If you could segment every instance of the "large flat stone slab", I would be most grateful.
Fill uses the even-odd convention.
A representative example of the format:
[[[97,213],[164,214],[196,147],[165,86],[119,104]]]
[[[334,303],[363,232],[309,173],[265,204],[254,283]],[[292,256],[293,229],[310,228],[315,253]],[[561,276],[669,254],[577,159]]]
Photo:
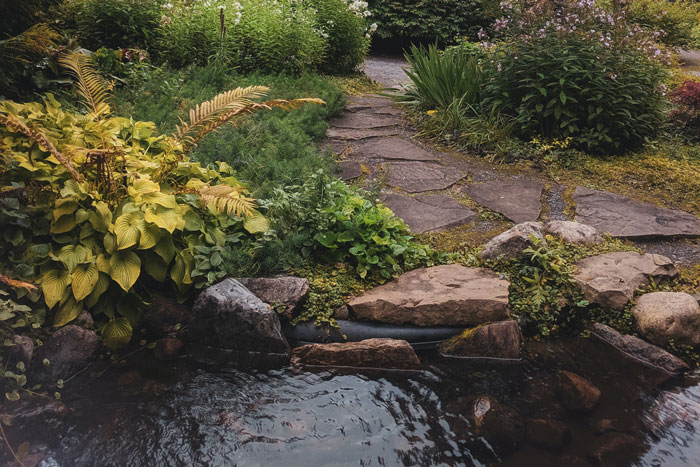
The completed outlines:
[[[386,97],[367,95],[361,96],[352,96],[348,99],[348,103],[345,109],[354,112],[370,109],[376,111],[381,109],[394,108],[395,104],[393,100]]]
[[[360,129],[334,128],[328,128],[327,135],[328,138],[352,141],[358,141],[371,138],[395,136],[399,134],[398,128],[394,127],[392,128]]]
[[[382,338],[374,338],[356,342],[317,344],[305,345],[294,349],[291,358],[292,364],[299,365],[368,368],[379,368],[417,370],[421,369],[421,363],[408,341]]]
[[[632,238],[655,237],[689,237],[700,236],[700,218],[686,212],[659,207],[655,205],[638,201],[621,195],[602,191],[594,190],[579,186],[575,191],[573,197],[576,204],[576,221],[593,226],[600,232],[609,234],[616,237]]]
[[[377,321],[394,324],[411,324],[419,326],[452,325],[473,326],[488,322],[505,320],[509,318],[508,303],[508,294],[509,282],[502,279],[494,272],[479,268],[468,268],[455,264],[413,270],[402,275],[394,281],[371,290],[363,295],[353,299],[347,304],[359,319]]]
[[[351,156],[366,159],[373,159],[378,158],[396,160],[425,161],[437,161],[437,157],[415,144],[411,142],[398,137],[389,137],[387,138],[372,138],[354,147],[350,154]]]
[[[388,165],[388,174],[387,183],[392,186],[398,187],[409,193],[414,193],[444,189],[450,187],[465,176],[462,172],[452,167],[446,167],[435,164],[423,162],[393,162]]]
[[[500,213],[509,219],[517,223],[537,220],[541,211],[541,198],[544,185],[541,181],[517,178],[494,180],[483,183],[469,185],[466,189],[467,194],[480,204],[492,210]]]
[[[636,252],[614,252],[585,258],[576,263],[578,271],[573,277],[587,300],[592,303],[616,310],[622,310],[633,297],[634,293],[639,287],[650,284],[652,280],[658,282],[663,279],[669,279],[677,276],[678,272],[671,260],[664,256],[652,254],[640,254]]]
[[[338,176],[341,180],[346,181],[352,180],[360,177],[363,173],[362,166],[360,162],[354,161],[345,161],[337,163],[340,168],[340,172]]]
[[[402,122],[398,119],[393,117],[380,117],[369,114],[361,113],[344,112],[339,118],[335,119],[331,122],[331,125],[336,128],[357,129],[371,129],[391,127],[399,125]]]
[[[453,199],[444,195],[429,195],[413,198],[397,194],[388,194],[380,196],[381,201],[393,211],[395,215],[404,220],[413,233],[421,233],[453,227],[467,223],[477,218],[477,214]]]

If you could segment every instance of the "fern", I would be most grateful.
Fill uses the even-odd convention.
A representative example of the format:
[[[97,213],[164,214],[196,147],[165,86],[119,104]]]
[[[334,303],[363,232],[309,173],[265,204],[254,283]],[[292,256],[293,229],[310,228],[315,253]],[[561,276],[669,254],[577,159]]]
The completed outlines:
[[[75,78],[78,91],[84,102],[84,103],[95,119],[101,118],[110,114],[110,108],[107,102],[109,96],[109,92],[112,88],[112,84],[105,80],[94,67],[91,57],[81,53],[74,53],[59,57],[59,63],[68,70],[71,75]]]
[[[225,213],[242,217],[252,216],[258,213],[255,208],[255,199],[243,196],[242,191],[242,187],[234,187],[229,185],[222,184],[213,186],[208,185],[199,189],[199,194],[205,205],[211,206],[216,211],[220,213]]]

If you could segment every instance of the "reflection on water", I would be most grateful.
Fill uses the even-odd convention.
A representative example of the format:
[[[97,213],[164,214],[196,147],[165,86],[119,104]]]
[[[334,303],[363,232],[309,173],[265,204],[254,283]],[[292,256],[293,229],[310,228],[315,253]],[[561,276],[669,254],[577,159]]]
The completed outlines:
[[[45,451],[42,466],[188,466],[192,465],[285,466],[348,465],[374,466],[395,465],[592,465],[601,461],[610,465],[700,465],[700,379],[692,377],[661,390],[632,390],[629,381],[613,377],[614,369],[602,369],[593,381],[603,392],[598,408],[587,414],[569,414],[556,397],[555,368],[543,367],[539,359],[517,365],[483,365],[422,355],[427,372],[411,374],[399,373],[352,374],[335,370],[315,373],[301,372],[287,367],[259,371],[188,357],[167,368],[158,363],[140,362],[140,367],[109,372],[99,379],[85,379],[78,389],[63,395],[71,410],[60,430],[49,431],[29,426],[11,433],[14,446],[26,440]],[[532,441],[528,432],[531,419],[557,419],[566,430],[565,442],[545,446]]]

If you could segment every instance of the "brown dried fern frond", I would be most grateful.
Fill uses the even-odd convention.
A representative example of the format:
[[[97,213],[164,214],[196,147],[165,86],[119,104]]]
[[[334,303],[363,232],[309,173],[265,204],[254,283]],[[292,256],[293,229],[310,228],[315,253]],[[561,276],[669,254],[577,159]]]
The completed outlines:
[[[29,62],[32,58],[44,56],[48,55],[54,48],[58,47],[57,41],[62,37],[45,23],[39,23],[34,25],[22,33],[4,40],[0,40],[0,59],[3,61],[17,61],[25,63]]]
[[[95,119],[98,119],[109,114],[110,110],[107,100],[110,96],[109,92],[112,90],[112,84],[103,78],[101,74],[95,69],[92,59],[87,55],[75,52],[70,54],[61,56],[59,62],[76,80],[76,85],[84,103]]]
[[[205,205],[211,206],[214,210],[220,213],[226,213],[229,215],[235,215],[241,217],[251,216],[257,213],[255,203],[255,199],[247,197],[242,194],[242,188],[223,184],[212,186],[204,186],[198,190],[200,196]]]
[[[0,124],[4,125],[9,130],[16,133],[21,133],[25,135],[35,142],[46,151],[51,153],[68,171],[75,180],[79,182],[83,181],[82,176],[78,173],[68,157],[62,154],[40,129],[30,127],[13,114],[0,114]]]

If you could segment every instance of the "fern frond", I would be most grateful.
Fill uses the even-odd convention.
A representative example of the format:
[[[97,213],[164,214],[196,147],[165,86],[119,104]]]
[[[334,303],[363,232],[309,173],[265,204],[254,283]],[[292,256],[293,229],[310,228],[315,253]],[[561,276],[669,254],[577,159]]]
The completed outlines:
[[[17,117],[11,114],[0,114],[0,124],[4,125],[10,131],[16,133],[21,133],[25,135],[35,142],[46,151],[51,153],[68,171],[75,180],[79,182],[83,181],[82,176],[76,171],[69,158],[62,154],[40,129],[30,127]]]
[[[59,62],[76,80],[76,85],[81,96],[86,106],[96,119],[109,114],[110,110],[109,106],[107,102],[112,85],[106,80],[102,76],[94,67],[92,59],[87,55],[75,52],[59,58]]]
[[[204,204],[210,206],[217,212],[244,217],[253,215],[257,213],[255,206],[255,199],[247,197],[242,194],[242,188],[223,184],[212,186],[205,186],[199,189],[199,194]]]
[[[58,46],[57,41],[62,37],[45,23],[38,23],[28,29],[20,34],[0,41],[0,59],[11,62],[13,61],[28,62],[34,57],[40,57],[48,55],[52,50]]]
[[[238,88],[220,93],[212,99],[199,104],[189,111],[189,122],[181,121],[177,128],[176,139],[180,142],[185,140],[187,135],[191,133],[197,128],[207,124],[216,118],[219,114],[237,109],[242,108],[254,103],[253,99],[263,97],[270,89],[264,86],[251,86],[244,88]]]

